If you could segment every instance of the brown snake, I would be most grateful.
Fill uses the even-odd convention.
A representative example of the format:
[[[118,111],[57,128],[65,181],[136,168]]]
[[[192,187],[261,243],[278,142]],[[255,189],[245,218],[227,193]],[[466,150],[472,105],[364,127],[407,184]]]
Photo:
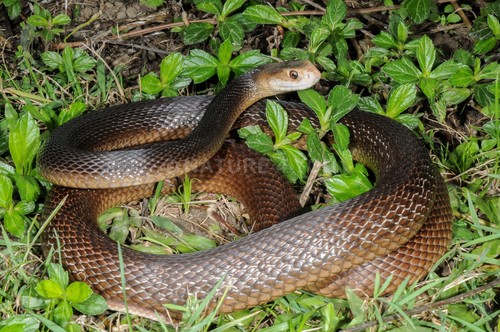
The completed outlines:
[[[332,297],[345,296],[345,287],[372,295],[376,272],[380,273],[382,282],[393,275],[389,293],[407,278],[412,282],[426,275],[431,267],[445,252],[451,236],[451,210],[444,182],[432,163],[426,149],[408,129],[386,117],[354,110],[341,120],[351,131],[350,148],[355,158],[373,170],[377,178],[374,189],[352,200],[287,219],[298,212],[299,206],[289,185],[267,160],[243,146],[224,140],[238,115],[257,100],[278,93],[311,87],[319,78],[319,72],[310,62],[292,62],[264,66],[235,80],[217,97],[180,97],[116,106],[80,117],[57,129],[45,144],[39,156],[40,171],[55,184],[46,201],[44,212],[45,219],[64,198],[64,203],[44,232],[43,247],[46,254],[53,248],[60,251],[62,262],[75,280],[85,281],[105,297],[111,309],[125,311],[117,245],[98,229],[96,217],[109,207],[152,195],[156,181],[179,176],[191,170],[191,176],[204,180],[198,189],[223,192],[240,199],[258,223],[265,225],[287,220],[215,249],[190,254],[159,256],[122,248],[128,312],[155,319],[162,318],[171,323],[179,319],[179,313],[166,311],[162,303],[185,304],[188,296],[205,297],[221,279],[221,285],[210,308],[223,301],[219,311],[226,313],[255,306],[300,289]],[[261,113],[263,102],[258,102],[242,116],[250,119]],[[293,113],[304,114],[306,107],[300,104],[283,103]],[[175,142],[160,142],[167,139]]]

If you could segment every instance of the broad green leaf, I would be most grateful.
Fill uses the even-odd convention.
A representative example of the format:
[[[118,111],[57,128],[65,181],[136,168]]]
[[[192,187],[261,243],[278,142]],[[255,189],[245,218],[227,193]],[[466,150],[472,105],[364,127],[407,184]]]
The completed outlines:
[[[9,137],[9,147],[12,158],[16,167],[16,172],[19,174],[28,174],[32,167],[32,163],[40,145],[40,131],[36,122],[29,113],[24,113],[19,119],[15,126],[11,131]]]
[[[350,134],[349,130],[345,125],[338,123],[332,123],[331,128],[335,142],[334,141],[334,145],[337,147],[338,151],[347,150],[350,140]]]
[[[197,22],[189,25],[182,29],[181,34],[182,41],[186,45],[191,45],[203,42],[210,36],[214,29],[213,25],[207,22]]]
[[[328,96],[328,107],[331,107],[333,111],[331,121],[335,123],[336,122],[355,107],[359,100],[359,95],[353,94],[351,90],[341,85],[336,85],[330,92]]]
[[[447,105],[456,105],[462,102],[468,98],[471,94],[473,92],[469,89],[465,88],[452,88],[447,90],[442,94],[443,101],[444,100],[445,101]]]
[[[387,106],[386,115],[393,119],[409,107],[413,105],[416,99],[416,86],[413,84],[402,84],[391,91],[388,102]]]
[[[97,61],[85,53],[81,53],[76,56],[73,62],[73,67],[76,72],[83,73],[92,70],[95,66],[97,62]]]
[[[73,303],[73,307],[82,313],[88,315],[97,315],[101,314],[109,308],[106,302],[103,297],[97,294],[93,293],[88,299],[82,302],[78,303]]]
[[[483,67],[480,71],[477,76],[477,80],[488,79],[495,80],[499,78],[500,78],[500,64],[497,62],[492,62]]]
[[[304,179],[306,175],[308,167],[307,166],[307,158],[302,151],[292,146],[287,145],[282,147],[282,150],[285,152],[289,165],[298,178],[296,179]]]
[[[181,237],[184,243],[178,244],[177,248],[180,252],[185,253],[210,249],[216,247],[216,242],[211,239],[204,237],[196,235],[190,234],[183,234]]]
[[[241,54],[236,57],[230,62],[230,66],[233,72],[238,76],[250,70],[268,63],[272,62],[271,58],[261,53],[257,50],[252,50]]]
[[[395,119],[395,120],[412,130],[418,128],[421,123],[418,117],[413,114],[399,114]]]
[[[436,51],[431,39],[425,34],[420,40],[419,45],[417,51],[417,59],[424,77],[429,77],[436,58]]]
[[[377,46],[386,49],[397,48],[398,44],[398,43],[394,37],[388,33],[384,31],[381,32],[381,33],[375,36],[372,40],[373,43]]]
[[[233,48],[231,43],[228,39],[220,45],[218,53],[218,58],[221,64],[225,65],[229,64],[231,59],[232,55]]]
[[[430,14],[431,4],[431,0],[405,0],[402,4],[402,8],[406,11],[412,20],[417,24],[421,23],[428,18]]]
[[[399,42],[404,43],[407,41],[408,35],[408,27],[403,23],[405,22],[398,22],[397,27],[397,38]]]
[[[271,100],[267,100],[266,107],[266,118],[275,136],[276,144],[279,144],[285,137],[287,133],[288,127],[288,115],[281,105],[276,102]]]
[[[68,301],[60,301],[54,310],[54,320],[57,324],[62,325],[70,321],[70,320],[73,315],[73,309],[71,305]]]
[[[483,108],[483,112],[485,112],[488,105],[494,105],[495,101],[495,95],[490,91],[489,87],[492,85],[488,84],[476,84],[474,87],[474,93],[475,99]],[[491,108],[494,110],[494,107]],[[490,116],[494,116],[493,114]]]
[[[24,202],[36,201],[41,191],[37,180],[31,176],[27,175],[18,174],[14,174],[15,181],[19,194],[21,198]]]
[[[460,68],[464,67],[464,65],[460,63],[454,62],[453,60],[449,60],[444,62],[437,67],[431,72],[429,77],[435,79],[439,80],[443,80],[448,79],[452,75],[457,72]]]
[[[57,120],[57,124],[60,125],[82,114],[86,109],[86,104],[82,102],[78,101],[74,101],[69,107],[70,108],[64,108],[59,114]]]
[[[39,282],[35,288],[38,293],[42,296],[46,298],[51,298],[49,299],[55,298],[62,299],[63,297],[63,290],[59,284],[54,281],[50,279],[46,279],[48,280],[43,280]]]
[[[40,323],[33,315],[29,314],[22,314],[16,313],[15,315],[11,315],[11,317],[6,318],[0,322],[0,332],[35,332],[40,331]]]
[[[177,52],[173,52],[163,59],[160,65],[160,79],[163,84],[167,83],[171,83],[176,78],[177,78],[183,69],[184,58],[182,54]]]
[[[323,146],[318,136],[315,132],[312,132],[308,134],[307,139],[307,150],[310,157],[313,161],[318,161],[322,162],[324,158],[323,155]]]
[[[58,68],[58,67],[63,65],[63,60],[61,55],[57,52],[50,51],[46,51],[41,54],[41,58],[42,60],[49,68],[54,69]]]
[[[66,293],[67,299],[73,303],[80,303],[85,301],[91,296],[93,292],[91,288],[86,284],[82,282],[77,281],[72,283],[66,288]]]
[[[224,4],[222,9],[221,16],[225,19],[228,15],[237,10],[247,1],[245,0],[226,0]]]
[[[483,40],[478,41],[475,45],[474,48],[474,52],[481,55],[485,54],[492,50],[496,47],[497,43],[497,41],[495,37],[490,37],[490,38]]]
[[[491,14],[490,13],[487,17],[487,21],[488,25],[494,36],[498,39],[500,39],[500,23],[497,17]]]
[[[268,154],[272,152],[274,148],[274,145],[272,140],[269,136],[264,133],[259,133],[261,134],[256,134],[250,135],[247,137],[245,142],[248,147],[255,150],[260,153],[264,154]]]
[[[234,20],[227,20],[220,23],[219,27],[219,31],[223,40],[229,40],[232,45],[241,45],[244,38],[244,31],[241,25]]]
[[[39,15],[32,15],[27,18],[27,20],[28,24],[35,27],[48,27],[49,23],[47,19]]]
[[[342,202],[357,196],[371,189],[372,185],[368,179],[366,169],[358,164],[355,166],[355,171],[349,174],[347,173],[339,174],[325,180],[325,184],[328,191],[335,199],[338,202]]]
[[[220,0],[204,0],[196,3],[196,7],[200,10],[211,14],[218,15],[221,13],[222,8],[222,4]]]
[[[327,4],[326,12],[322,20],[331,30],[336,29],[345,17],[347,12],[347,8],[343,0],[332,0]]]
[[[157,94],[162,91],[164,87],[161,82],[157,75],[154,73],[150,73],[141,78],[141,84],[142,90],[146,93],[154,95]]]
[[[227,83],[228,82],[231,70],[231,68],[226,64],[219,64],[217,68],[217,75],[219,79],[220,85],[221,83],[224,87]]]
[[[437,90],[436,89],[438,85],[438,83],[436,79],[424,77],[420,79],[419,86],[422,91],[429,99],[430,100],[434,100],[435,95]]]
[[[326,110],[326,103],[325,98],[316,91],[312,89],[308,89],[306,90],[302,90],[297,92],[300,100],[314,111],[320,120],[324,117]]]
[[[64,14],[57,14],[52,20],[52,24],[55,25],[66,25],[70,23],[71,23],[71,21],[70,17]]]
[[[0,174],[0,208],[7,209],[11,207],[13,202],[12,199],[13,190],[13,186],[11,180],[5,175],[1,173]]]
[[[475,83],[475,80],[473,72],[469,67],[460,67],[449,79],[449,83],[454,86],[459,87],[467,87]]]
[[[184,74],[192,79],[194,83],[199,83],[204,81],[215,75],[217,71],[217,67],[219,63],[218,59],[214,57],[208,53],[202,50],[197,49],[193,49],[187,57],[184,63]]]
[[[310,37],[309,48],[309,52],[312,53],[316,53],[316,52],[321,45],[330,35],[330,33],[328,29],[323,25],[319,25],[319,26],[315,28],[312,32]]]
[[[282,40],[281,47],[284,49],[291,47],[297,47],[297,46],[301,39],[301,34],[297,31],[287,30],[284,35],[283,42]]]
[[[422,73],[408,58],[404,57],[402,59],[387,63],[383,68],[383,71],[392,78],[392,79],[401,84],[410,83],[417,83],[422,74]]]
[[[67,287],[69,283],[69,279],[68,272],[64,270],[62,266],[59,264],[54,263],[50,263],[47,268],[48,273],[51,280],[57,282],[61,287],[66,288]]]
[[[13,209],[9,209],[4,212],[4,217],[3,215],[5,229],[10,233],[19,238],[23,236],[25,229],[26,224],[25,222],[25,218],[15,210]]]
[[[366,97],[361,97],[358,104],[359,109],[363,110],[364,111],[371,112],[379,114],[385,114],[385,112],[379,102],[374,98],[370,96]]]
[[[256,5],[246,8],[242,15],[248,20],[260,24],[271,24],[280,25],[286,22],[285,18],[279,14],[274,7],[269,6],[265,5]]]

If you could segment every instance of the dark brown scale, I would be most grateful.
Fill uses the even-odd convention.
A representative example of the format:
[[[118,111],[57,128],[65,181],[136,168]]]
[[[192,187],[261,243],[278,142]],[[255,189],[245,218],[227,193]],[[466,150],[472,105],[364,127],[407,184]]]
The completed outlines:
[[[283,219],[287,220],[229,244],[207,251],[190,254],[163,256],[150,255],[124,248],[123,257],[127,288],[128,309],[133,313],[155,319],[155,311],[168,321],[163,303],[184,304],[189,294],[202,298],[223,278],[216,300],[227,290],[220,312],[230,312],[264,303],[295,290],[306,289],[328,296],[345,296],[345,287],[356,289],[361,293],[372,294],[375,275],[379,271],[382,281],[394,275],[389,291],[394,290],[406,277],[413,281],[423,277],[446,250],[450,237],[451,210],[445,186],[431,161],[425,148],[409,130],[388,118],[355,110],[341,120],[351,131],[351,149],[355,158],[370,167],[378,177],[373,190],[346,202],[288,219],[301,208],[290,186],[268,161],[243,145],[228,140],[206,165],[191,171],[190,176],[201,179],[199,190],[227,193],[241,200],[259,225],[272,224]],[[74,279],[85,281],[106,298],[112,310],[124,310],[116,244],[99,230],[94,220],[105,208],[151,195],[153,188],[151,184],[117,189],[72,189],[55,186],[47,199],[44,216],[48,215],[65,196],[67,200],[44,233],[44,248],[46,252],[56,245],[56,232],[61,245],[62,260]],[[129,146],[112,137],[133,136],[135,118],[144,123],[146,115],[156,119],[149,131],[164,139],[166,135],[157,123],[176,124],[181,130],[173,135],[176,139],[190,133],[200,119],[210,98],[194,97],[124,105],[102,111],[97,120],[92,114],[74,122],[73,127],[66,128],[72,140],[93,121],[93,126],[113,127],[106,122],[118,121],[113,133],[103,132],[76,140],[90,149],[104,140],[113,148]],[[310,110],[299,104],[285,103],[297,124],[302,117],[311,117]],[[247,112],[239,122],[262,117],[262,102],[251,109],[258,114]],[[173,107],[180,108],[180,112],[164,111]],[[178,313],[170,312],[174,321],[179,318]],[[109,117],[106,112],[118,115]]]

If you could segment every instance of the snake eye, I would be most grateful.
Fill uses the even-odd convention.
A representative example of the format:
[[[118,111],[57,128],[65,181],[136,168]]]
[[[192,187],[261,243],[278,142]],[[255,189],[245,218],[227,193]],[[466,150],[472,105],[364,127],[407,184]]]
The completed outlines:
[[[294,70],[291,70],[289,73],[290,78],[295,79],[297,79],[299,76],[298,72]]]

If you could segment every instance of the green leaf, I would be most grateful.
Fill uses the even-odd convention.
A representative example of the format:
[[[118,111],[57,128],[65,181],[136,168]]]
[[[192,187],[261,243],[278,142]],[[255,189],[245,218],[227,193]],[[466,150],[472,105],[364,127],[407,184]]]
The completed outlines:
[[[223,86],[226,85],[229,79],[230,74],[231,70],[229,66],[225,64],[219,64],[217,68],[217,75],[219,79],[219,83]]]
[[[61,286],[56,282],[50,279],[46,280],[43,280],[39,282],[35,288],[38,293],[42,296],[50,299],[55,298],[62,299],[63,297],[63,290]]]
[[[163,59],[160,65],[160,79],[163,84],[167,84],[173,82],[179,75],[183,69],[184,58],[182,54],[177,52],[173,52]]]
[[[18,174],[14,174],[14,177],[19,194],[21,198],[24,202],[36,201],[41,191],[37,180],[31,176],[27,175]]]
[[[266,107],[266,118],[275,136],[276,144],[279,144],[285,137],[287,133],[288,127],[288,115],[281,105],[276,102],[271,100],[267,100]]]
[[[64,14],[59,14],[52,19],[52,24],[55,25],[66,25],[70,23],[71,23],[71,21],[70,17]]]
[[[370,190],[372,186],[367,176],[367,172],[361,164],[356,164],[355,171],[349,174],[345,173],[339,175],[335,175],[332,177],[325,180],[325,184],[328,191],[335,199],[336,202],[341,202],[350,199]]]
[[[498,39],[500,39],[500,25],[499,21],[497,17],[491,14],[490,13],[487,17],[487,21],[488,25],[494,36]]]
[[[0,174],[0,208],[7,209],[11,207],[13,203],[12,198],[13,190],[13,186],[11,180],[5,175],[1,173]]]
[[[366,97],[361,97],[358,103],[358,105],[359,109],[364,111],[371,112],[379,114],[385,114],[385,112],[379,102],[374,98],[370,96]]]
[[[228,15],[237,10],[247,1],[245,0],[228,0],[224,3],[221,15],[225,19]]]
[[[183,253],[205,250],[217,247],[216,242],[211,239],[201,236],[190,234],[183,234],[181,237],[185,243],[182,243],[177,246],[177,250]]]
[[[69,107],[69,109],[63,109],[59,114],[57,120],[57,124],[60,125],[80,115],[84,112],[86,108],[86,104],[82,102],[78,101],[74,101]]]
[[[81,53],[74,59],[73,63],[73,67],[76,72],[83,73],[93,69],[96,65],[97,61],[85,53]]]
[[[324,152],[323,146],[318,136],[315,132],[312,132],[308,134],[306,143],[307,145],[307,150],[310,157],[313,161],[318,161],[322,162],[324,159],[323,154],[323,150]]]
[[[405,0],[402,4],[402,8],[406,11],[412,20],[417,24],[421,23],[429,17],[431,6],[431,0]]]
[[[432,78],[426,78],[424,77],[420,79],[419,86],[422,91],[427,97],[430,100],[434,100],[435,95],[438,84],[437,80]]]
[[[150,73],[141,78],[141,84],[142,90],[146,93],[154,95],[159,93],[160,92],[164,89],[164,84],[163,86],[158,76],[154,73]]]
[[[391,91],[388,102],[387,106],[386,115],[393,119],[409,107],[413,105],[416,99],[416,86],[413,84],[402,84]]]
[[[437,67],[431,72],[429,77],[435,79],[439,80],[443,80],[448,79],[452,75],[458,70],[463,67],[464,67],[464,65],[453,61],[454,60],[449,60],[444,62]]]
[[[286,22],[285,18],[278,13],[275,8],[270,6],[264,5],[256,5],[247,7],[243,13],[243,16],[248,20],[260,24],[268,24],[281,25]]]
[[[73,307],[82,313],[88,315],[100,315],[109,308],[104,298],[98,294],[93,293],[88,299],[82,302],[78,303],[73,303]]]
[[[326,112],[326,102],[323,96],[316,91],[312,89],[308,89],[306,90],[302,90],[297,92],[300,100],[314,111],[321,121]]]
[[[462,102],[468,98],[471,94],[473,92],[469,89],[465,88],[451,88],[442,93],[442,97],[444,101],[445,101],[447,105],[456,105]]]
[[[222,4],[220,0],[204,0],[201,2],[196,3],[196,7],[200,10],[211,14],[218,15],[221,13],[222,8]]]
[[[316,53],[318,49],[325,40],[330,36],[330,32],[325,25],[320,25],[313,30],[310,37],[309,46],[309,52],[312,53]]]
[[[421,123],[419,119],[416,115],[412,114],[400,114],[394,119],[408,128],[412,130],[418,128]]]
[[[232,45],[241,45],[244,38],[244,31],[241,25],[234,20],[229,20],[219,23],[219,31],[221,36],[223,40],[229,40]]]
[[[436,58],[436,51],[431,39],[425,34],[420,40],[417,50],[417,59],[424,77],[429,77],[434,63]]]
[[[225,40],[220,46],[218,52],[218,58],[221,64],[225,65],[229,64],[231,59],[232,55],[233,48],[231,43],[229,40]]]
[[[264,133],[259,133],[261,134],[254,134],[247,137],[245,142],[247,146],[256,151],[262,154],[266,154],[266,155],[270,153],[274,150],[274,145],[272,140],[269,136]]]
[[[51,51],[46,51],[41,54],[41,58],[42,60],[49,68],[53,69],[57,69],[58,67],[63,65],[63,61],[62,57],[59,53]]]
[[[345,125],[338,123],[332,123],[331,128],[333,135],[335,141],[334,144],[338,151],[347,150],[350,140],[350,134],[349,130]]]
[[[293,171],[298,179],[304,179],[308,169],[307,164],[307,158],[302,151],[292,146],[287,145],[282,147],[282,151],[284,151],[288,161],[289,166]]]
[[[252,50],[243,53],[239,55],[230,62],[230,66],[233,71],[237,76],[242,74],[250,70],[265,64],[272,62],[271,58],[261,53],[257,50]]]
[[[72,283],[66,288],[66,293],[67,299],[73,303],[80,303],[85,301],[91,296],[93,292],[91,288],[86,284],[82,282],[77,281]]]
[[[387,63],[383,68],[383,71],[392,78],[392,79],[401,84],[410,83],[417,83],[422,74],[422,73],[408,58],[404,57],[402,59]]]
[[[475,83],[475,80],[473,72],[469,67],[460,67],[449,79],[449,83],[457,87],[467,87]]]
[[[57,324],[62,325],[63,325],[68,322],[69,322],[73,314],[73,310],[72,307],[69,302],[65,301],[60,301],[54,310],[54,320]]]
[[[35,157],[40,145],[40,131],[36,122],[29,113],[24,113],[19,119],[15,126],[11,131],[9,137],[9,147],[13,161],[16,167],[16,172],[19,174],[29,174],[34,157]]]
[[[399,42],[404,43],[407,41],[408,35],[408,28],[405,24],[404,22],[398,22],[397,27],[397,38]]]
[[[69,283],[69,279],[68,272],[66,272],[60,264],[52,263],[50,263],[47,268],[47,269],[50,279],[58,283],[62,288],[66,288],[67,287]]]
[[[13,209],[9,209],[4,212],[4,217],[3,215],[5,229],[10,233],[17,237],[22,237],[25,231],[26,222],[25,221],[24,217],[15,210]]]
[[[48,27],[49,25],[49,23],[47,19],[39,15],[33,15],[29,17],[28,17],[27,21],[29,25],[36,27]]]
[[[339,25],[345,17],[347,12],[347,8],[343,0],[331,0],[327,6],[325,14],[321,21],[326,24],[332,31],[339,26]]]
[[[336,122],[355,107],[359,100],[359,95],[353,94],[351,90],[341,85],[336,85],[330,92],[328,96],[328,107],[331,107],[333,111],[331,121]]]
[[[218,59],[214,57],[208,53],[202,50],[197,49],[193,49],[187,57],[185,61],[185,66],[183,74],[191,78],[194,83],[199,83],[204,81],[215,75],[217,71],[217,67],[219,63]]]
[[[500,64],[497,62],[492,62],[483,67],[480,71],[477,76],[477,80],[489,79],[494,80],[498,79],[500,76]]]
[[[386,32],[382,31],[381,33],[375,36],[372,40],[373,43],[377,46],[386,49],[397,48],[398,44],[396,40],[393,36]]]
[[[495,37],[490,37],[490,38],[483,40],[478,41],[475,45],[474,48],[474,52],[481,55],[485,54],[492,50],[496,47],[497,41]]]
[[[195,23],[192,23],[184,28],[183,28],[181,32],[181,36],[182,40],[185,45],[191,45],[203,42],[210,37],[214,29],[213,25],[207,22],[199,22]]]

